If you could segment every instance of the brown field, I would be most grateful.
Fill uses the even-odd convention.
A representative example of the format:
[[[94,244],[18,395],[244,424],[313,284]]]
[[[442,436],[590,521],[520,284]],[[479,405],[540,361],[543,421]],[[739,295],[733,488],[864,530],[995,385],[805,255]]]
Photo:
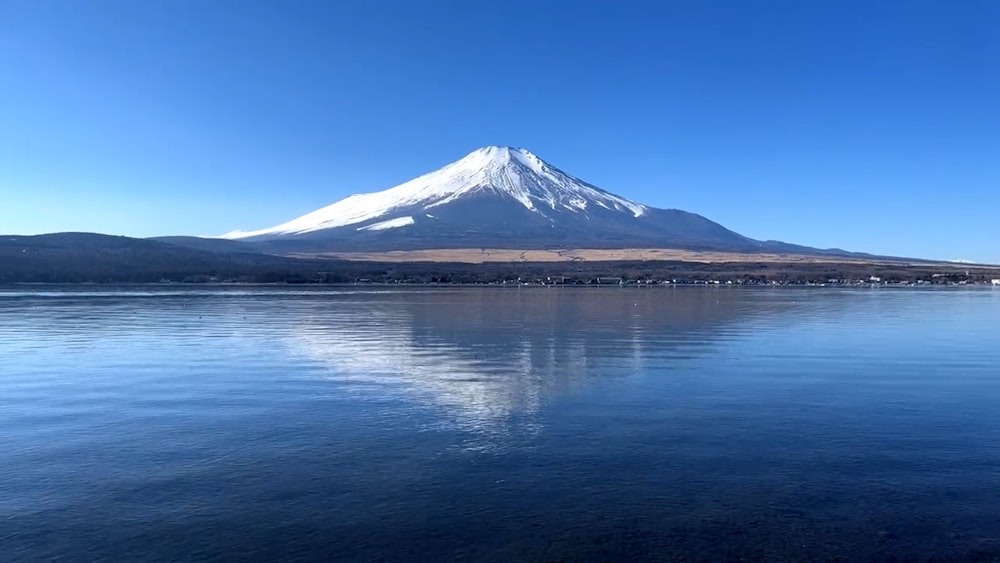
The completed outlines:
[[[812,264],[816,263],[891,264],[910,264],[910,260],[856,257],[816,256],[789,254],[761,253],[741,253],[706,251],[702,252],[673,249],[577,249],[555,250],[481,249],[467,248],[463,249],[436,249],[401,251],[367,252],[341,252],[297,254],[291,256],[302,258],[324,258],[395,263],[416,262],[437,262],[477,264],[488,263],[599,261],[603,262],[624,261],[678,261],[709,264],[714,263],[755,263]]]

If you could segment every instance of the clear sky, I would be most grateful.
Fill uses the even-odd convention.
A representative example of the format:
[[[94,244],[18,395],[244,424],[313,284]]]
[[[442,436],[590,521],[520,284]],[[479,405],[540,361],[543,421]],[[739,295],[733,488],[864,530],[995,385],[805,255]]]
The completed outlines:
[[[23,234],[76,230],[143,236],[174,234],[206,235],[271,226],[354,193],[384,189],[453,161],[481,145],[523,146],[559,168],[613,192],[653,205],[691,210],[755,238],[898,255],[1000,262],[1000,2],[992,0],[806,1],[523,1],[301,0],[258,2],[250,0],[0,0],[0,233]]]

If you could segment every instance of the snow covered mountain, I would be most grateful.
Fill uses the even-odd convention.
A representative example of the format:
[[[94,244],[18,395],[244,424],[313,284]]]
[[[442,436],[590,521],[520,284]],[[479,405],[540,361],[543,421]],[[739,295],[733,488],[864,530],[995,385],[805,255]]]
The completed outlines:
[[[288,250],[403,250],[437,248],[663,248],[745,250],[761,249],[764,243],[746,238],[698,215],[678,210],[658,209],[629,200],[596,187],[562,171],[524,149],[492,146],[482,148],[447,166],[384,191],[354,195],[280,225],[258,230],[229,232],[220,238],[265,242],[270,241]]]

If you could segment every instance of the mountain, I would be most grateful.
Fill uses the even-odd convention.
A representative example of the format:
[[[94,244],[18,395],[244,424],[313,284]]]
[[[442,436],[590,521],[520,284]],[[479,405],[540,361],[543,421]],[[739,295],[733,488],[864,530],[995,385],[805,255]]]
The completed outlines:
[[[660,248],[754,252],[787,250],[783,244],[749,239],[699,215],[680,210],[654,208],[598,188],[557,168],[524,149],[493,146],[482,148],[438,170],[383,191],[352,196],[282,224],[261,230],[229,232],[220,238],[253,242],[255,247],[273,252],[366,251],[465,248],[545,249],[550,248]]]
[[[178,237],[179,244],[153,240],[89,233],[66,232],[31,236],[0,236],[0,283],[23,282],[65,283],[70,282],[157,282],[165,279],[173,281],[207,281],[213,278],[247,281],[283,281],[289,279],[308,279],[320,270],[331,270],[337,263],[300,260],[256,253],[230,241],[213,241],[232,244],[225,250],[218,244],[211,250],[192,248],[189,243],[200,239]]]

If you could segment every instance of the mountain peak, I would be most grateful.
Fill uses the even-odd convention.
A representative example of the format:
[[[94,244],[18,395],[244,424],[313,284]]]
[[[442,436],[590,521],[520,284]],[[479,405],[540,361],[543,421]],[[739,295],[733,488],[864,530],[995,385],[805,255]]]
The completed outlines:
[[[376,229],[397,228],[412,225],[414,216],[430,215],[432,209],[471,195],[485,195],[516,201],[529,211],[544,218],[566,212],[586,216],[593,210],[621,213],[625,216],[640,217],[647,211],[645,206],[597,188],[550,165],[526,149],[504,146],[487,146],[475,150],[460,159],[437,170],[381,192],[357,194],[276,227],[249,232],[237,231],[226,234],[223,238],[244,238],[301,234],[340,227],[357,226],[358,230],[371,228]],[[377,225],[366,224],[378,220]]]
[[[520,164],[533,169],[538,168],[544,163],[534,154],[523,148],[504,146],[486,146],[473,151],[455,163],[456,166],[460,164],[465,168],[486,168],[492,166],[505,166],[509,164]]]
[[[506,157],[513,154],[518,154],[534,156],[531,152],[526,149],[519,147],[496,145],[490,145],[482,147],[471,152],[466,156],[479,155],[501,156]]]
[[[495,145],[490,145],[482,147],[471,152],[466,156],[479,155],[487,155],[491,157],[508,157],[514,153],[531,155],[532,153],[523,148],[518,147]]]

